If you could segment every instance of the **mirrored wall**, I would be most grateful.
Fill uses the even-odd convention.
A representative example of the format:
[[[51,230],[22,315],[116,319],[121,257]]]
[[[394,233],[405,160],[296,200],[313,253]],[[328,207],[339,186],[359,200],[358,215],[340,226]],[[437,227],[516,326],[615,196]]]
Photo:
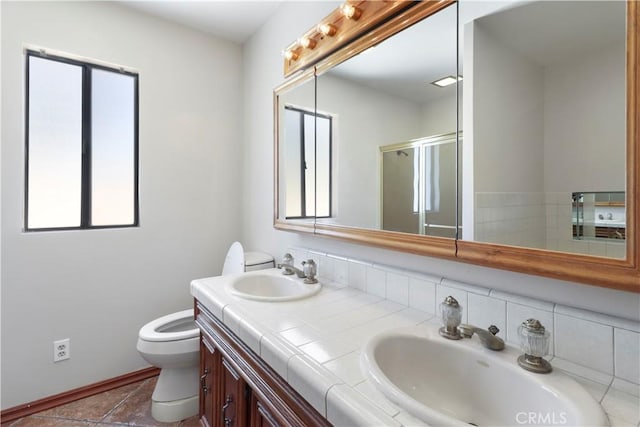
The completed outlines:
[[[626,258],[626,116],[627,110],[626,63],[626,3],[621,1],[473,1],[461,0],[336,65],[320,69],[303,84],[277,93],[279,150],[279,220],[313,221],[317,225],[330,225],[431,236],[617,259]],[[616,194],[616,233],[588,235],[576,212],[578,204],[585,209],[592,194]]]

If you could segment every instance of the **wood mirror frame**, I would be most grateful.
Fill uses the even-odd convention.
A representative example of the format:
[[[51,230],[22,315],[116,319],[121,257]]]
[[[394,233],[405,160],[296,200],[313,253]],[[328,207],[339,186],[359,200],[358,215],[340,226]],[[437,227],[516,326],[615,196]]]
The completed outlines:
[[[274,91],[275,123],[275,207],[274,225],[276,229],[310,233],[352,242],[427,256],[432,256],[489,267],[633,292],[640,292],[640,234],[637,229],[640,222],[640,171],[640,129],[640,71],[638,63],[640,55],[639,32],[640,8],[634,0],[627,1],[626,88],[627,92],[626,169],[627,223],[626,259],[616,259],[554,251],[461,240],[317,223],[312,227],[278,219],[278,94],[301,81],[322,74],[338,64],[425,18],[452,4],[456,0],[415,2],[350,2],[366,12],[369,3],[387,4],[389,8],[363,13],[358,21],[349,21],[343,18],[339,8],[322,21],[348,30],[349,37],[321,37],[312,29],[305,35],[315,38],[314,50],[292,45],[296,52],[295,59],[285,58],[285,75],[295,75]]]

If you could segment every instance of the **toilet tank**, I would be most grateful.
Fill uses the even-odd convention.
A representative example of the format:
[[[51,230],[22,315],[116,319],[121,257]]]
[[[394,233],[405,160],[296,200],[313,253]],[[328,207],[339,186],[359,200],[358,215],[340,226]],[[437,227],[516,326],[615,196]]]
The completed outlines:
[[[265,269],[274,268],[275,264],[274,258],[270,255],[265,253],[259,252],[245,252],[245,271],[247,272]]]

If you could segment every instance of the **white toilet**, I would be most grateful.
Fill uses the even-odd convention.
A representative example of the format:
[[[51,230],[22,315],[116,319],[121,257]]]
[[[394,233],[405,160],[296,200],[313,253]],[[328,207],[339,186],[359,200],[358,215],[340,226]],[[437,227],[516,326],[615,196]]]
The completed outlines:
[[[199,330],[195,324],[193,308],[161,317],[146,324],[140,329],[137,348],[141,356],[152,365],[162,369],[152,396],[152,417],[161,422],[175,422],[198,414],[199,401]],[[239,242],[234,242],[227,253],[222,275],[238,273],[276,267],[271,255],[258,252],[245,252]]]

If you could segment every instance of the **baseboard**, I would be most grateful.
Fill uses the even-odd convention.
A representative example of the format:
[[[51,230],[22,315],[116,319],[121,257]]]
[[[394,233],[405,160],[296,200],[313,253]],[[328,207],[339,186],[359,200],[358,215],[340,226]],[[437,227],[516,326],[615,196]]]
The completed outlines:
[[[81,399],[94,395],[153,377],[159,375],[160,369],[155,367],[150,367],[144,369],[125,374],[120,376],[102,381],[48,397],[0,411],[0,422],[3,424],[46,410]]]

